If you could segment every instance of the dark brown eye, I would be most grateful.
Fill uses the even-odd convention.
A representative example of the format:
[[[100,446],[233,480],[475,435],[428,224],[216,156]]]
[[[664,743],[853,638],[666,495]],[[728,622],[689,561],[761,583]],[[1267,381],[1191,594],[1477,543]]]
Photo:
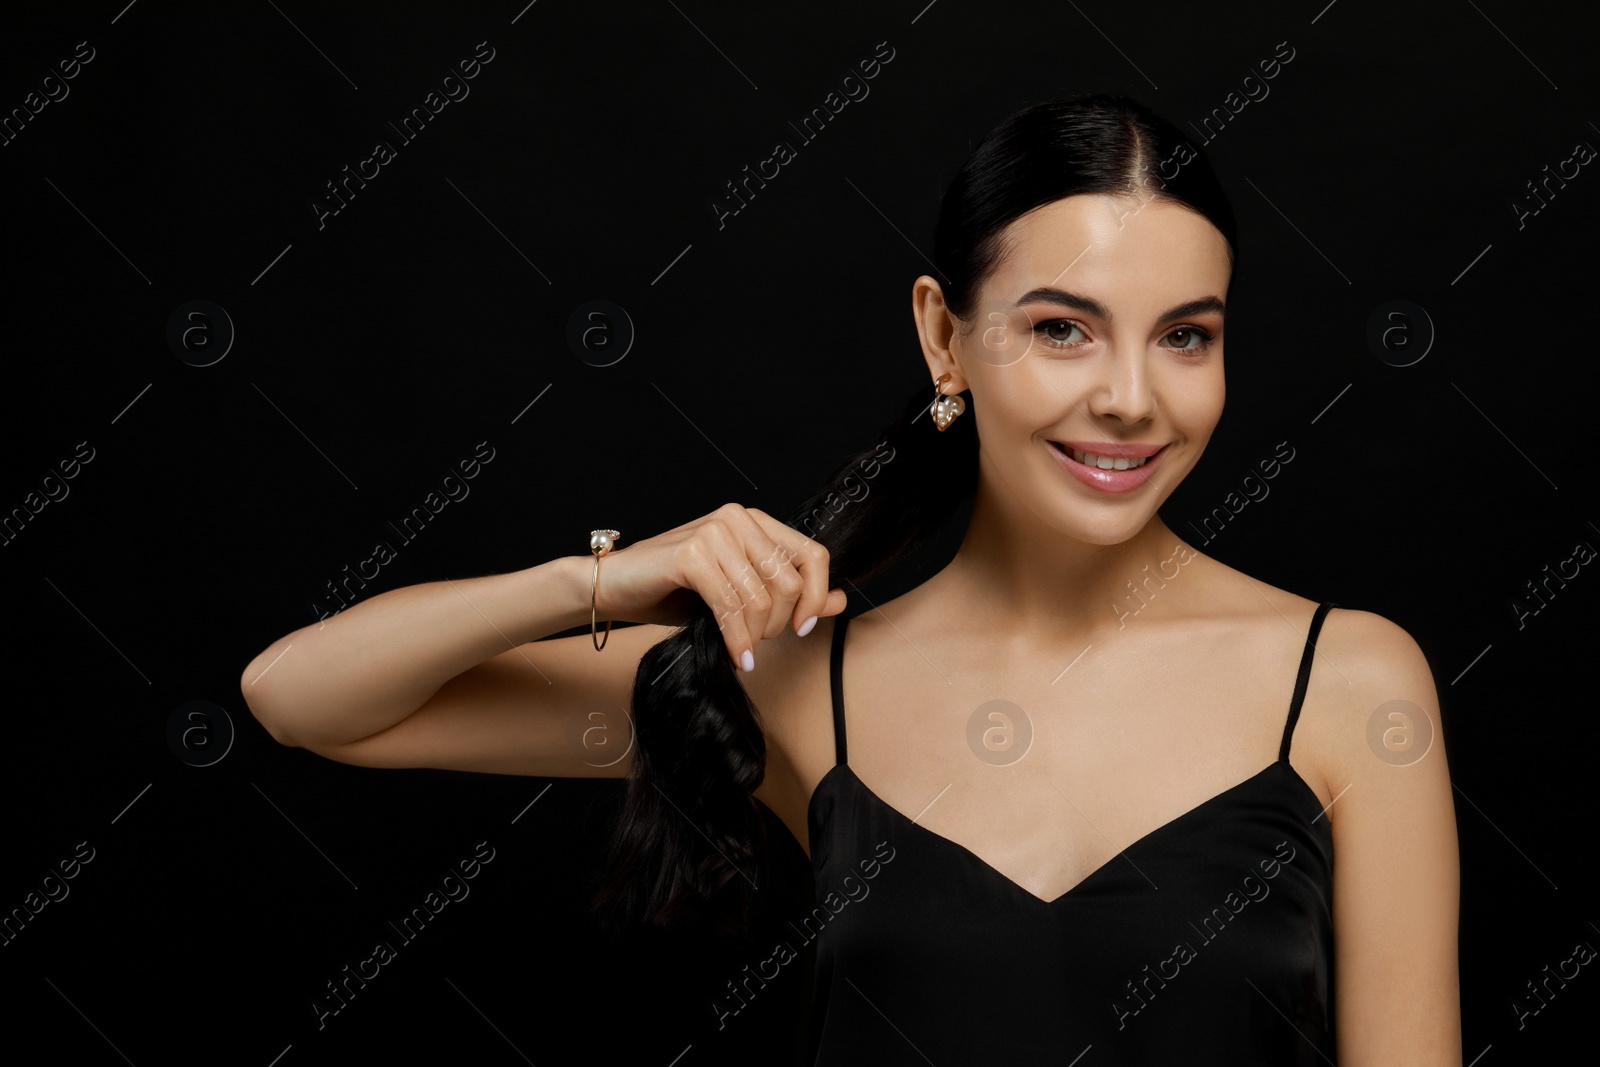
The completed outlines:
[[[1187,352],[1196,353],[1204,350],[1211,341],[1211,336],[1203,330],[1189,327],[1181,327],[1174,330],[1167,335],[1168,339],[1177,342],[1171,346]]]
[[[1069,346],[1075,343],[1068,339],[1072,336],[1072,332],[1080,329],[1077,324],[1067,320],[1047,320],[1041,322],[1034,327],[1034,332],[1043,336],[1051,343],[1060,346]]]

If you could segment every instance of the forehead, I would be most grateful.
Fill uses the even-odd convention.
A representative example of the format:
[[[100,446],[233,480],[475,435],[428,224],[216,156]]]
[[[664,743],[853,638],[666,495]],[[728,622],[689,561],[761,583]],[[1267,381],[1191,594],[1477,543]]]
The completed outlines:
[[[1033,287],[1049,285],[1095,295],[1106,303],[1135,311],[1144,306],[1165,308],[1178,300],[1208,294],[1224,297],[1230,274],[1226,238],[1207,220],[1192,209],[1167,201],[1101,194],[1081,194],[1054,201],[1015,219],[1006,229],[1007,252],[985,285],[990,300],[1008,303]]]

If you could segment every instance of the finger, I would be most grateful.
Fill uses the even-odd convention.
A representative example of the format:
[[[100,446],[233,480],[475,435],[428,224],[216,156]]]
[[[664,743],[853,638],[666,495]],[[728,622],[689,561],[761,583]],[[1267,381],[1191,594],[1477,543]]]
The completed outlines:
[[[787,627],[793,625],[795,605],[805,588],[805,580],[793,563],[793,552],[785,545],[774,540],[760,519],[771,519],[755,509],[740,509],[726,517],[736,536],[742,537],[747,555],[746,571],[741,575],[741,592],[747,603],[746,615],[751,633],[760,633],[763,639],[774,639]],[[793,531],[781,524],[775,525],[792,535],[785,540],[792,540]]]
[[[761,525],[782,549],[792,567],[796,568],[803,582],[803,588],[792,608],[792,624],[797,634],[810,618],[837,614],[845,609],[846,599],[843,591],[829,588],[830,553],[822,544],[758,509],[747,509],[757,523]]]
[[[796,605],[805,587],[805,580],[792,561],[792,555],[780,544],[757,564],[756,569],[771,599],[762,633],[764,639],[776,638],[787,629],[796,628],[795,615]]]
[[[739,571],[733,569],[733,564],[725,562],[721,564],[724,579],[724,606],[718,610],[718,625],[741,636],[732,641],[734,663],[742,670],[753,670],[760,631],[752,620],[752,597],[747,593],[745,585],[739,581]]]
[[[757,641],[764,637],[774,608],[773,596],[757,569],[756,561],[765,552],[769,553],[773,550],[765,535],[740,506],[731,504],[712,522],[706,524],[705,533],[718,550],[718,558],[725,572],[735,585],[742,607],[745,631]]]
[[[744,651],[753,649],[753,643],[745,626],[741,601],[733,584],[722,568],[716,549],[707,541],[698,538],[689,543],[689,551],[684,566],[684,573],[690,585],[712,609],[729,655],[736,666],[742,668],[741,658]]]
[[[741,626],[748,643],[735,651],[735,658],[744,670],[752,670],[756,645],[765,633],[773,607],[773,599],[751,560],[752,551],[759,553],[769,541],[740,505],[730,504],[723,508],[700,528],[701,537],[710,545],[723,572],[734,588],[733,599],[739,602],[730,609],[742,615]]]

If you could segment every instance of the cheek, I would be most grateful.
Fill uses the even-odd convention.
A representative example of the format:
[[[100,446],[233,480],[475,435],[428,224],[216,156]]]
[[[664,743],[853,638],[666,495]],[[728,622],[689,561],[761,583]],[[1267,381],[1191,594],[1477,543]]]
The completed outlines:
[[[1165,384],[1166,411],[1170,419],[1180,428],[1195,434],[1205,434],[1220,421],[1225,402],[1226,391],[1224,378],[1219,364],[1214,370],[1208,368],[1203,372],[1176,376]]]
[[[1057,386],[1036,370],[1037,360],[1023,360],[1009,367],[993,369],[981,382],[975,382],[973,396],[983,398],[978,407],[984,416],[980,421],[990,435],[1021,440],[1029,437],[1040,428],[1060,421],[1062,410],[1068,406]]]

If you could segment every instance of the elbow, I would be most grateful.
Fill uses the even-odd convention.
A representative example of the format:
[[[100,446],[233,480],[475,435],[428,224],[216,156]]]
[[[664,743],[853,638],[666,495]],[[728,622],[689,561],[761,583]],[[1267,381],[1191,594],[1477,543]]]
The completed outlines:
[[[258,721],[275,742],[286,747],[304,747],[273,720],[254,713],[254,709],[252,711]]]
[[[278,717],[269,713],[267,695],[264,688],[260,683],[260,671],[255,660],[246,667],[240,679],[240,687],[242,698],[254,718],[278,744],[288,747],[303,747],[287,730]]]

